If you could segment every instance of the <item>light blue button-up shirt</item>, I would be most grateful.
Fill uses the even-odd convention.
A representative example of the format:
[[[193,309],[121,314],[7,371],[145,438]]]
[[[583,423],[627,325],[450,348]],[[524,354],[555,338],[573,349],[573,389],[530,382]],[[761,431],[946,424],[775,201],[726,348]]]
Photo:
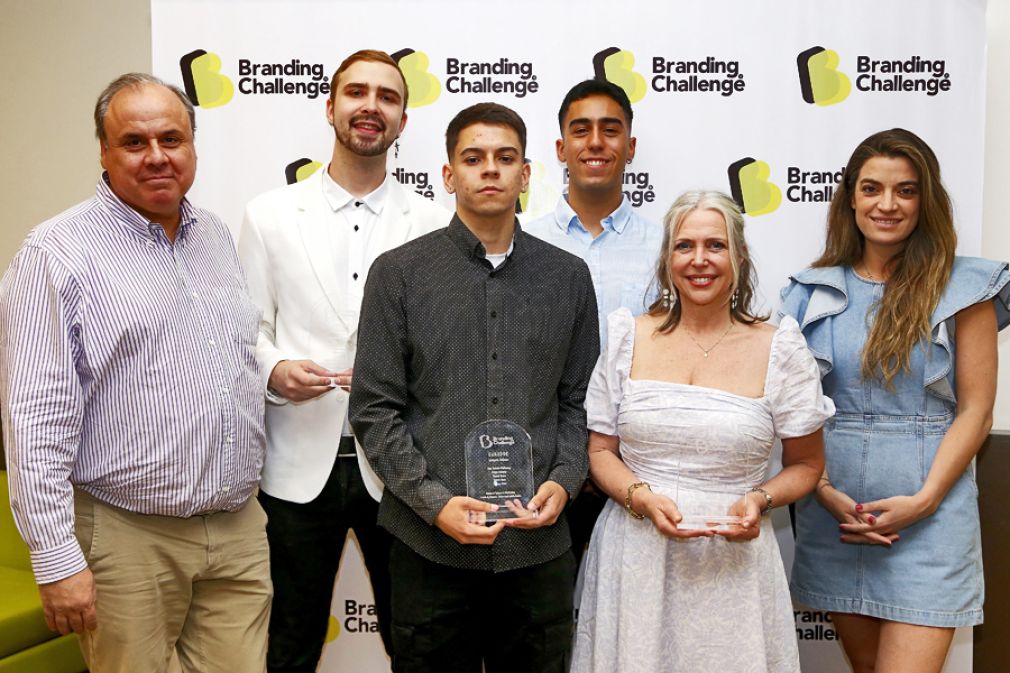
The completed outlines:
[[[601,222],[603,231],[595,238],[585,227],[569,204],[566,193],[559,201],[555,211],[530,222],[522,227],[525,231],[582,258],[589,267],[596,294],[599,314],[601,350],[606,346],[606,317],[620,307],[626,307],[636,316],[645,312],[657,296],[658,290],[654,281],[663,232],[662,226],[639,217],[626,196],[617,209]]]

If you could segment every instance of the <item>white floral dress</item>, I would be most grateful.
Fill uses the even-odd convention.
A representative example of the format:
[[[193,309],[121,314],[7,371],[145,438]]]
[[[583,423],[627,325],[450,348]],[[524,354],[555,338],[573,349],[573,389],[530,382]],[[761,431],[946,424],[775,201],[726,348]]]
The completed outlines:
[[[634,520],[617,502],[609,501],[597,522],[589,549],[573,655],[572,672],[796,673],[799,665],[791,602],[780,554],[770,520],[765,516],[759,538],[746,542],[731,542],[721,537],[674,540],[659,535],[650,519]],[[674,498],[683,513],[724,514],[736,499],[765,480],[774,439],[805,436],[818,429],[833,412],[832,402],[822,394],[818,369],[794,320],[785,317],[773,338],[763,398],[750,398],[699,386],[630,378],[636,322],[625,308],[608,316],[608,347],[597,364],[587,395],[589,429],[620,437],[621,458],[638,478],[649,483],[654,491]]]

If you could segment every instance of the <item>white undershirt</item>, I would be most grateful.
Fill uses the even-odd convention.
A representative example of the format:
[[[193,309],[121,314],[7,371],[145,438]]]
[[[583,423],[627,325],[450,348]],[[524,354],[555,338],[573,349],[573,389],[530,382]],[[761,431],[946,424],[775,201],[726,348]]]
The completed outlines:
[[[502,265],[507,257],[512,253],[514,246],[514,236],[508,248],[504,253],[492,254],[485,254],[485,257],[492,265],[496,269]]]

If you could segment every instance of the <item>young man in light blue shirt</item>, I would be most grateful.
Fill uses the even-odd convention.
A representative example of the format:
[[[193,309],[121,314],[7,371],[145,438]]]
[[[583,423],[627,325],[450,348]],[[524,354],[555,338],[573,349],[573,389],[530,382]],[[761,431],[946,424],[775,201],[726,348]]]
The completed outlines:
[[[590,269],[597,296],[602,348],[606,346],[606,315],[620,307],[627,307],[636,315],[644,312],[655,298],[654,274],[662,236],[662,227],[639,216],[623,192],[624,167],[634,159],[637,139],[631,135],[633,112],[624,89],[606,80],[586,80],[573,87],[566,96],[559,110],[561,137],[556,143],[557,158],[566,164],[569,180],[567,191],[559,201],[555,211],[526,224],[524,230],[583,258]]]
[[[639,216],[623,192],[624,167],[635,157],[636,139],[631,134],[633,113],[629,99],[622,88],[606,80],[586,80],[574,86],[565,97],[559,111],[561,137],[556,143],[557,158],[566,164],[569,178],[568,190],[559,201],[555,211],[527,224],[524,230],[584,259],[590,270],[598,304],[601,349],[605,349],[607,341],[607,315],[620,307],[628,307],[634,315],[644,313],[656,298],[655,272],[663,234],[662,227]],[[587,483],[582,494],[574,501],[569,511],[573,550],[580,561],[598,515],[606,499]]]

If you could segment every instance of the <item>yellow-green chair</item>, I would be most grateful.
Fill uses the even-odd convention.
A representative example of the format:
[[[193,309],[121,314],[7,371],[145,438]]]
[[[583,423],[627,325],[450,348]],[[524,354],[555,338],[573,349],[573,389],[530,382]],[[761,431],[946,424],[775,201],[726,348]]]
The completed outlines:
[[[0,471],[0,673],[80,673],[87,670],[75,635],[60,636],[46,628],[40,600],[31,569],[28,550],[15,527],[9,504],[9,491],[6,471]]]

